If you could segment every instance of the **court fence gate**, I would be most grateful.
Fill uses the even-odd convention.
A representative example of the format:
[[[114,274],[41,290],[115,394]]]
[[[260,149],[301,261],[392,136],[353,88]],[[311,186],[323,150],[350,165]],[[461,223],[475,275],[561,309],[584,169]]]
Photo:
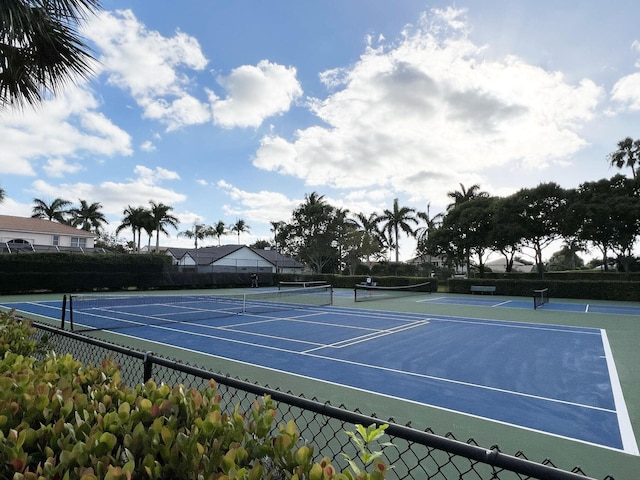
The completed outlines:
[[[385,432],[394,447],[383,450],[385,459],[393,468],[388,477],[401,479],[484,480],[538,479],[543,480],[590,480],[578,466],[569,471],[559,469],[548,459],[541,463],[529,461],[523,452],[517,452],[514,456],[502,453],[497,445],[487,449],[478,445],[472,438],[463,443],[449,433],[445,436],[437,435],[429,430],[424,431],[395,423],[393,419],[385,420],[318,401],[206,370],[147,352],[139,351],[47,325],[34,322],[37,338],[45,338],[57,354],[70,354],[77,360],[86,364],[99,365],[107,357],[119,364],[123,382],[131,387],[151,379],[157,383],[182,384],[189,388],[207,389],[211,378],[217,382],[218,393],[222,398],[221,408],[234,408],[237,404],[242,412],[250,410],[255,398],[269,395],[276,403],[283,424],[293,419],[300,432],[300,437],[312,445],[319,459],[326,456],[340,469],[348,467],[342,453],[353,459],[358,454],[345,431],[353,431],[356,425],[389,424]],[[615,480],[610,475],[603,480]]]

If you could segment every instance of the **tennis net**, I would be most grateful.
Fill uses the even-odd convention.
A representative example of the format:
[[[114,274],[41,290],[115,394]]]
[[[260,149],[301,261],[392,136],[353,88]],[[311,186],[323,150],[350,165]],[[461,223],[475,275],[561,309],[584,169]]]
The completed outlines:
[[[199,322],[238,315],[265,314],[272,312],[294,310],[304,308],[325,306],[333,304],[333,291],[330,285],[298,289],[244,293],[207,294],[121,295],[71,295],[68,303],[70,327],[73,331],[113,330],[133,327],[179,323]]]
[[[356,285],[354,291],[354,298],[355,302],[360,302],[364,301],[388,299],[410,296],[420,294],[431,293],[431,282],[424,282],[424,283],[402,286],[387,287],[381,286],[375,286],[360,284]]]
[[[549,302],[548,287],[543,289],[537,289],[533,291],[533,297],[534,309],[540,308]]]
[[[282,281],[278,283],[279,290],[285,289],[302,288],[306,288],[320,286],[326,286],[327,282],[324,280],[311,280],[309,281]]]

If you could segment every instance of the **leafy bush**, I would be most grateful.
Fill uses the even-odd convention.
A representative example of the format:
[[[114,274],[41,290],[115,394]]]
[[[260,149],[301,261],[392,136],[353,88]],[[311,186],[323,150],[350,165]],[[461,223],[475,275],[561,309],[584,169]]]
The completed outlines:
[[[256,479],[285,478],[296,480],[377,480],[385,478],[388,468],[379,458],[381,452],[369,452],[369,444],[379,439],[387,426],[358,427],[357,433],[349,432],[359,451],[359,464],[348,458],[349,468],[339,474],[328,457],[314,463],[313,447],[302,443],[294,421],[276,426],[277,408],[268,396],[255,401],[250,412],[244,414],[236,407],[233,412],[223,412],[214,380],[204,392],[182,386],[157,385],[152,381],[130,388],[122,384],[118,365],[107,359],[100,367],[86,366],[69,355],[58,356],[52,353],[40,361],[21,352],[26,348],[16,339],[19,331],[28,332],[20,323],[7,321],[7,329],[17,329],[0,363],[0,477],[21,480],[61,479],[65,480],[178,479]],[[31,349],[31,341],[24,337],[27,352]]]
[[[28,319],[17,320],[14,315],[14,310],[10,311],[0,313],[0,356],[10,351],[18,354],[31,356],[44,353],[48,347],[47,339],[45,336],[39,341],[30,338],[34,331],[32,324]]]

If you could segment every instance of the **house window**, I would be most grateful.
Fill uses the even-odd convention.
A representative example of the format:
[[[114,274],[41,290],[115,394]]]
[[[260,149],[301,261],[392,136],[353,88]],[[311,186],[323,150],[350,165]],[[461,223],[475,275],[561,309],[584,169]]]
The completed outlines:
[[[71,240],[71,246],[74,247],[85,248],[86,246],[86,238],[82,237],[72,237]]]
[[[59,235],[53,235],[52,245],[57,246],[59,245]]]

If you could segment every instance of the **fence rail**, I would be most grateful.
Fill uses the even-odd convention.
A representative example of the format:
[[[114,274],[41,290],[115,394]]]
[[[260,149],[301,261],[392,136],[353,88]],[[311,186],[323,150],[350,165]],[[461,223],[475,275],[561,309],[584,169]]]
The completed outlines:
[[[210,378],[217,382],[223,408],[232,408],[237,405],[242,409],[249,410],[256,396],[270,395],[277,404],[283,422],[294,420],[303,439],[313,446],[319,458],[326,456],[334,459],[337,466],[345,469],[342,453],[353,459],[357,453],[345,432],[353,430],[356,425],[389,424],[385,431],[394,447],[385,449],[384,453],[388,463],[394,466],[393,475],[403,479],[440,479],[481,480],[485,479],[508,480],[513,479],[566,480],[590,480],[579,467],[567,471],[556,468],[550,460],[540,463],[528,460],[522,451],[513,456],[501,453],[499,447],[483,448],[472,439],[464,443],[451,435],[441,436],[429,431],[423,431],[347,409],[216,373],[150,353],[138,351],[46,325],[35,323],[37,337],[46,336],[57,354],[71,353],[75,359],[87,364],[99,365],[108,356],[120,365],[122,378],[125,383],[132,386],[152,378],[156,383],[183,384],[190,388],[207,388]],[[615,480],[608,475],[604,480]]]

